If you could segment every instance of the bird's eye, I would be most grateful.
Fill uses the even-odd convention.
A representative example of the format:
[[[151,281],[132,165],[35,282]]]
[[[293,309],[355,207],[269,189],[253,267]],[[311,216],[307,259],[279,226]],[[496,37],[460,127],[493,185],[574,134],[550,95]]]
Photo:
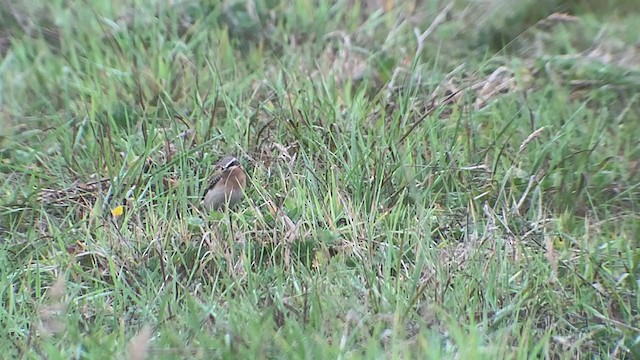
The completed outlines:
[[[234,159],[228,163],[227,164],[224,168],[226,169],[232,167],[236,166],[240,166],[240,164],[238,160],[236,159]]]

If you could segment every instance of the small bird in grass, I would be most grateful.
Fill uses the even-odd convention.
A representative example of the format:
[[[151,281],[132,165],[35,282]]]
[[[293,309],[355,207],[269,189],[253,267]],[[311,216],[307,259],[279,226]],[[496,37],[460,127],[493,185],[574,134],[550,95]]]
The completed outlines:
[[[239,202],[243,195],[243,190],[246,185],[246,175],[239,162],[234,156],[224,156],[216,165],[216,171],[210,182],[204,196],[204,206],[207,211],[214,210],[218,211],[227,208],[231,208]]]

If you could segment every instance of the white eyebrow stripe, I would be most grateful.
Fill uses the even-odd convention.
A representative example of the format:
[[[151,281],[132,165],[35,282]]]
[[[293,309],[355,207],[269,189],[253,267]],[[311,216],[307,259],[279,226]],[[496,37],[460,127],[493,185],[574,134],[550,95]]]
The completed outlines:
[[[235,164],[235,165],[239,165],[239,163],[237,159],[236,158],[232,158],[227,161],[227,162],[223,164],[222,168],[225,169],[226,169]]]

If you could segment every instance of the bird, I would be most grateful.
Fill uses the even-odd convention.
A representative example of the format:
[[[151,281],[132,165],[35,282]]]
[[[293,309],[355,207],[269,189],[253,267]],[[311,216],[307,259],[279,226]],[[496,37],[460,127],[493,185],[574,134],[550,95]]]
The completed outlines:
[[[224,156],[216,165],[215,172],[205,192],[203,202],[204,206],[207,211],[215,210],[218,211],[233,207],[243,198],[243,190],[246,185],[246,174],[237,158],[230,156]]]

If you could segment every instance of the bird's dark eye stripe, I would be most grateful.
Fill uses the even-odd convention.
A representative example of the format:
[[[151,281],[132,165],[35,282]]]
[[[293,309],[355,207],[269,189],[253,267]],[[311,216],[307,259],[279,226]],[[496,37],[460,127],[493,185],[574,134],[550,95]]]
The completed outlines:
[[[224,167],[227,168],[235,166],[240,166],[239,160],[235,159],[229,163]]]

